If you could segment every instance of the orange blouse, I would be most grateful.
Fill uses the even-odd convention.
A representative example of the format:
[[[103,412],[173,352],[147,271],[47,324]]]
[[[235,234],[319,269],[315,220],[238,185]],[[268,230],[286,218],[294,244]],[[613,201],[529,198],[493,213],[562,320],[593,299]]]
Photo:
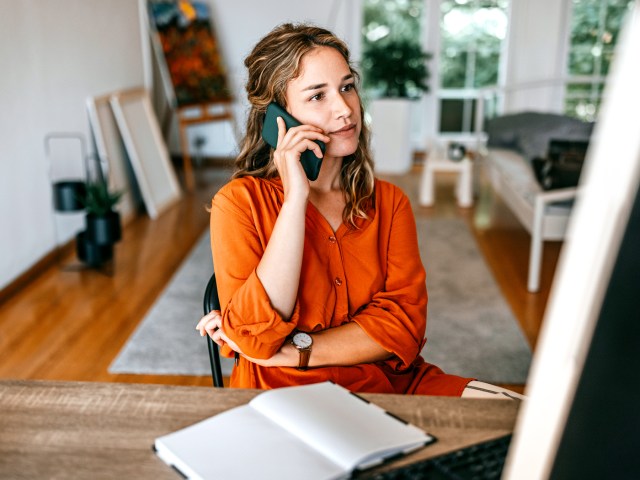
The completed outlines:
[[[343,224],[335,231],[310,201],[307,206],[302,269],[296,304],[288,322],[274,310],[255,270],[265,250],[284,199],[281,180],[244,177],[226,184],[213,198],[211,214],[211,243],[225,332],[246,354],[255,358],[268,358],[275,354],[295,328],[311,333],[354,321],[373,339],[394,356],[385,361],[351,366],[314,367],[304,371],[289,367],[262,367],[242,358],[232,374],[230,383],[232,387],[268,389],[330,380],[355,392],[410,393],[441,395],[460,395],[470,379],[445,374],[436,366],[426,363],[420,355],[425,340],[427,294],[424,268],[419,255],[415,222],[409,200],[399,188],[387,182],[375,180],[375,209],[369,212],[370,219],[358,221],[358,230]],[[227,346],[220,351],[226,357],[234,354]]]

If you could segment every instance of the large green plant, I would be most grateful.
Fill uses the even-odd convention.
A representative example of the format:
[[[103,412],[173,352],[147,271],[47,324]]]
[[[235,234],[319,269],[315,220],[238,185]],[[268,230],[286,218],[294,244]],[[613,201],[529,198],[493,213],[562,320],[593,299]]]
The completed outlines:
[[[417,98],[423,92],[428,92],[429,88],[427,84],[429,73],[426,62],[432,55],[423,51],[419,43],[406,39],[384,40],[369,44],[365,49],[362,63],[365,88],[372,90],[382,97]]]

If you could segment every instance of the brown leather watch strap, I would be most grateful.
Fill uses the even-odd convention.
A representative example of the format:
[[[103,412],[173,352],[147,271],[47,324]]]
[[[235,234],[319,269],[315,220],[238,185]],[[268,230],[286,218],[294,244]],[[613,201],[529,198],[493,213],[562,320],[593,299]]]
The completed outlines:
[[[309,363],[311,351],[310,347],[306,349],[299,349],[299,362],[298,369],[301,370],[307,370]]]

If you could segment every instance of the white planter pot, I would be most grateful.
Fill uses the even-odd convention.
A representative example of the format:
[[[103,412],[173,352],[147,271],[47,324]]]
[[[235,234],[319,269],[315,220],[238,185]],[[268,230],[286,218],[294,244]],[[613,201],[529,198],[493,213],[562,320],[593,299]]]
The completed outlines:
[[[406,173],[410,170],[412,163],[410,114],[411,100],[405,99],[390,98],[388,99],[379,99],[372,101],[370,109],[372,138],[371,143],[375,164],[375,173],[401,174]]]

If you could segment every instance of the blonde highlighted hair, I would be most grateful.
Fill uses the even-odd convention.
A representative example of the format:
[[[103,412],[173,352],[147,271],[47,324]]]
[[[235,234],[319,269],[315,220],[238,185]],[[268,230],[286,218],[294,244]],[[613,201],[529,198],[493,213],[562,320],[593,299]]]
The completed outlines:
[[[236,170],[233,178],[252,176],[266,178],[273,178],[278,176],[271,147],[265,143],[261,136],[265,113],[268,105],[274,101],[286,107],[286,90],[289,82],[300,75],[301,61],[304,55],[318,47],[332,47],[343,56],[356,80],[359,81],[359,75],[350,63],[348,46],[327,29],[305,24],[296,25],[287,23],[277,27],[261,40],[257,44],[244,62],[248,70],[248,78],[246,89],[250,105],[245,136],[241,143],[240,152],[235,162]],[[362,127],[356,152],[344,158],[340,178],[341,185],[345,196],[346,204],[343,214],[343,220],[355,228],[357,218],[367,218],[367,210],[373,207],[374,185],[373,163],[369,148],[369,131],[364,121],[364,110],[360,99],[361,123]]]

